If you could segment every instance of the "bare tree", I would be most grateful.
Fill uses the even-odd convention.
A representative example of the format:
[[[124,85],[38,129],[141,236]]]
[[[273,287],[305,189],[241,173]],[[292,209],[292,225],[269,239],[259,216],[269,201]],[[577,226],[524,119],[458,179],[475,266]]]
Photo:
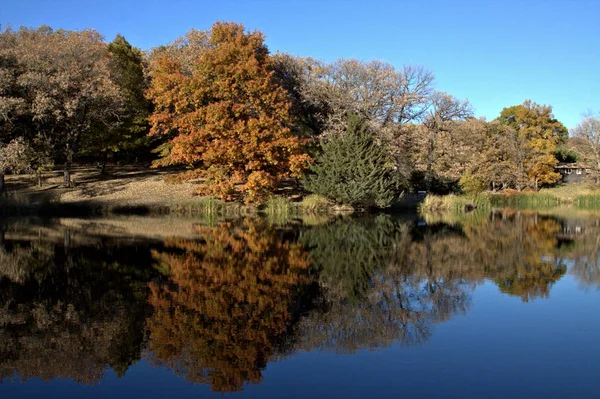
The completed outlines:
[[[595,114],[590,110],[583,115],[584,119],[572,130],[571,135],[576,139],[571,142],[584,158],[583,161],[587,166],[594,170],[596,177],[600,172],[600,113]]]
[[[428,108],[423,118],[422,129],[417,130],[422,149],[421,154],[425,167],[426,185],[430,190],[435,171],[434,166],[439,157],[443,155],[447,147],[441,145],[446,136],[448,140],[452,140],[452,131],[456,121],[464,120],[473,116],[473,110],[470,104],[467,100],[462,101],[451,95],[441,92],[435,92],[431,97]]]

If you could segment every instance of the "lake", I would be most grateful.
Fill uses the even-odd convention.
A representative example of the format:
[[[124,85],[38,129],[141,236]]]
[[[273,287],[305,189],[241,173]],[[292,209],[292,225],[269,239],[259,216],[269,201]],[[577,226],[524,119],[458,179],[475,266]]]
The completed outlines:
[[[569,209],[559,212],[541,213],[508,209],[486,213],[422,217],[412,214],[277,221],[250,217],[238,220],[132,217],[104,219],[21,219],[0,221],[0,398],[144,397],[327,398],[600,398],[600,215]]]

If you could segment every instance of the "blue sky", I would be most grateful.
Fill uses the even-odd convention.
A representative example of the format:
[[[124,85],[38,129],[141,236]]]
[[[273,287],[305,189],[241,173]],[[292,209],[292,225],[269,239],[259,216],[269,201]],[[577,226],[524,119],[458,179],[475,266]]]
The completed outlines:
[[[539,0],[503,1],[427,1],[407,0],[385,1],[317,1],[249,0],[245,1],[69,0],[0,0],[0,24],[4,27],[10,23],[15,29],[21,25],[36,27],[43,24],[69,29],[96,28],[110,41],[117,32],[123,34],[132,44],[145,49],[170,42],[191,28],[208,29],[216,21],[240,21],[249,29],[262,31],[272,52],[281,51],[328,60],[353,57],[366,60],[381,59],[398,66],[405,64],[418,64],[430,69],[436,75],[436,88],[472,102],[477,115],[493,119],[505,107],[522,103],[526,99],[553,106],[556,117],[568,127],[574,127],[580,119],[581,113],[589,109],[600,112],[600,0],[543,1]]]

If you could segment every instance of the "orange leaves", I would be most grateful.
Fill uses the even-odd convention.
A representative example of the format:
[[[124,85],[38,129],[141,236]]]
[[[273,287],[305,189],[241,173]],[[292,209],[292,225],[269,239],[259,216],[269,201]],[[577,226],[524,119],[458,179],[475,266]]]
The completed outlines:
[[[151,283],[149,302],[155,311],[148,323],[150,334],[150,347],[159,362],[172,366],[186,375],[190,381],[210,383],[216,391],[239,391],[244,383],[261,381],[261,370],[275,354],[277,338],[286,332],[292,320],[291,310],[295,307],[296,294],[299,287],[308,282],[307,271],[310,262],[300,245],[282,242],[278,234],[260,221],[247,220],[241,225],[223,224],[216,227],[198,227],[199,240],[174,240],[166,244],[166,251],[154,253],[155,258],[169,269],[169,282],[162,284]],[[185,370],[179,370],[177,365],[185,365]]]
[[[153,134],[176,132],[177,136],[171,141],[172,147],[167,157],[167,164],[187,164],[206,174],[208,185],[200,190],[230,200],[238,192],[249,202],[260,201],[270,194],[282,178],[300,175],[310,161],[303,149],[305,142],[290,131],[290,105],[283,89],[273,81],[272,61],[260,32],[246,33],[242,25],[233,23],[215,23],[210,34],[210,42],[192,61],[193,67],[182,65],[166,52],[157,59],[152,73],[154,78],[149,94],[156,106],[156,112],[151,118]]]

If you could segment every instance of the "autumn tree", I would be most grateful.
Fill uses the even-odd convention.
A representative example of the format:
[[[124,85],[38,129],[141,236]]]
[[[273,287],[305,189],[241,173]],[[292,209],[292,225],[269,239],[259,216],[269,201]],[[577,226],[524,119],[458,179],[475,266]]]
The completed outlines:
[[[479,141],[472,142],[475,146],[470,163],[460,178],[460,184],[466,191],[477,192],[488,189],[495,190],[515,187],[520,190],[528,185],[526,170],[526,158],[528,153],[527,140],[523,134],[509,126],[501,124],[496,120],[482,125],[484,135],[479,137]]]
[[[560,180],[560,174],[553,170],[558,162],[554,155],[558,145],[567,141],[568,132],[564,125],[554,118],[551,106],[539,105],[528,100],[521,105],[504,108],[501,113],[499,119],[500,123],[509,126],[515,130],[520,138],[526,140],[527,155],[525,161],[526,173],[532,186],[537,190],[541,184],[552,184]]]
[[[0,58],[11,60],[10,78],[13,86],[12,95],[8,100],[2,99],[4,115],[11,115],[13,127],[18,121],[21,127],[27,125],[30,137],[39,132],[52,139],[54,148],[62,152],[64,163],[64,179],[66,184],[70,185],[71,168],[74,156],[78,150],[82,137],[93,133],[94,127],[100,125],[108,126],[122,108],[122,98],[119,88],[111,79],[110,56],[101,35],[93,30],[74,31],[60,30],[55,31],[48,27],[41,27],[37,29],[22,28],[17,31],[7,30],[1,33],[0,42],[10,44],[0,46]]]
[[[307,85],[303,90],[303,94],[307,101],[315,103],[322,102],[327,105],[328,112],[326,116],[328,129],[345,129],[347,112],[354,112],[365,119],[382,137],[394,135],[395,127],[417,120],[426,110],[429,97],[432,93],[432,87],[434,78],[432,73],[420,67],[408,65],[398,69],[388,63],[374,60],[367,62],[354,59],[340,59],[330,64],[317,63],[311,67]]]
[[[448,142],[453,141],[453,130],[456,121],[464,120],[472,116],[473,112],[471,105],[466,100],[462,101],[451,95],[441,92],[435,92],[431,98],[427,111],[422,124],[414,130],[416,144],[418,149],[417,158],[417,162],[425,174],[425,186],[430,190],[437,172],[439,173],[443,168],[436,168],[436,165],[444,155]]]
[[[210,32],[201,36],[206,38],[188,59],[171,56],[169,49],[160,49],[153,64],[152,82],[149,92],[156,110],[150,117],[152,134],[174,134],[165,156],[156,165],[185,165],[193,170],[186,175],[206,177],[205,193],[214,194],[230,200],[239,192],[248,202],[261,200],[271,193],[283,177],[300,176],[310,159],[303,151],[303,141],[292,133],[290,126],[290,106],[285,92],[275,81],[273,74],[273,62],[260,32],[246,33],[242,24],[228,23],[215,23]]]
[[[459,180],[463,183],[468,177],[472,175],[471,171],[480,161],[481,154],[486,145],[487,123],[483,120],[470,117],[466,119],[455,119],[445,122],[445,127],[433,136],[425,124],[412,127],[409,131],[413,137],[413,142],[416,146],[412,157],[417,165],[416,171],[413,175],[413,182],[417,188],[423,184],[423,180],[427,181],[427,159],[431,159],[430,170],[432,180],[429,189],[434,192],[439,191],[443,192],[454,189]],[[469,180],[474,183],[473,179]]]
[[[0,141],[0,195],[4,194],[5,186],[5,175],[9,170],[13,173],[21,173],[31,170],[32,152],[30,146],[26,143],[22,137],[13,140],[4,146]]]
[[[284,53],[278,53],[273,56],[275,77],[280,86],[285,89],[291,104],[290,112],[294,128],[300,136],[312,137],[321,135],[327,127],[327,120],[331,110],[325,98],[318,94],[318,90],[315,86],[320,75],[317,71],[323,69],[323,63],[317,59],[300,57]]]

